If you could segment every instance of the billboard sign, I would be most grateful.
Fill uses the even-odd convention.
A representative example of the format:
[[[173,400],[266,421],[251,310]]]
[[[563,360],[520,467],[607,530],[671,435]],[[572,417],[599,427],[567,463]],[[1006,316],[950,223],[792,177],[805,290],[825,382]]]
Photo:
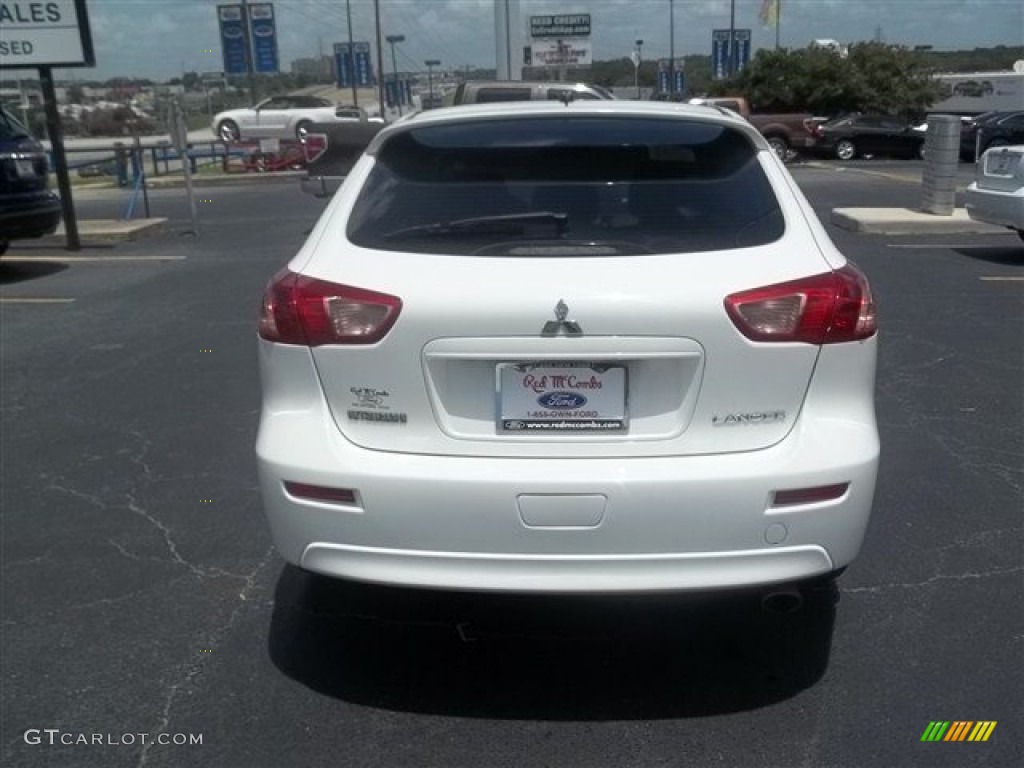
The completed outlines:
[[[66,67],[95,66],[95,58],[85,0],[52,0],[42,3],[0,2],[0,70],[9,68]]]
[[[535,39],[546,38],[566,38],[589,37],[591,33],[591,14],[568,14],[566,15],[546,15],[530,17],[530,36]]]
[[[573,66],[589,66],[592,62],[592,47],[589,40],[543,40],[534,42],[531,47],[532,66],[550,67]]]
[[[224,69],[226,75],[243,75],[247,73],[247,49],[246,26],[243,7],[239,5],[220,5],[217,7]]]
[[[252,42],[253,62],[253,68],[256,73],[277,73],[279,69],[278,49],[276,33],[276,27],[273,3],[249,3],[250,36]]]

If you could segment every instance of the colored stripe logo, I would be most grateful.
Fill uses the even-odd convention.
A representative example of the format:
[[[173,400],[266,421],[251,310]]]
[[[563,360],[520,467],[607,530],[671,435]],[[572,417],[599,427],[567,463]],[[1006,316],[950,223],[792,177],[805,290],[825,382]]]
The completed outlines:
[[[997,721],[930,721],[920,739],[923,742],[936,742],[940,741],[953,742],[969,741],[974,742],[983,742],[988,740],[997,725]]]

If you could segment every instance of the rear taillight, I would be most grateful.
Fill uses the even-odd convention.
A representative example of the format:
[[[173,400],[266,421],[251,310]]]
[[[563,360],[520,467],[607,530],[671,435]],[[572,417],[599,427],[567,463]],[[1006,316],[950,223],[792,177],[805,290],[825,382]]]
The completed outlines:
[[[850,263],[836,271],[732,294],[724,299],[725,309],[740,332],[749,339],[761,342],[804,342],[814,344],[840,343],[868,338],[877,331],[875,308],[867,278]]]
[[[269,341],[313,347],[330,344],[371,344],[380,341],[394,324],[401,309],[401,300],[394,296],[308,277],[284,270],[272,279],[265,292],[259,326],[259,335]]]

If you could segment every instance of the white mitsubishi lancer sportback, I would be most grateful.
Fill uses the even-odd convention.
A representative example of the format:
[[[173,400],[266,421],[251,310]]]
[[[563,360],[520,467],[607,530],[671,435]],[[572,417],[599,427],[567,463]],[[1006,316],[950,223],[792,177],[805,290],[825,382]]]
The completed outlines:
[[[384,584],[465,590],[570,593],[684,591],[797,582],[835,574],[856,558],[870,516],[879,455],[874,399],[877,329],[874,303],[866,276],[835,248],[783,164],[753,127],[731,112],[703,106],[632,102],[558,101],[454,107],[415,114],[380,131],[352,170],[302,248],[267,286],[258,327],[263,403],[256,449],[264,506],[276,547],[286,560],[314,573]]]

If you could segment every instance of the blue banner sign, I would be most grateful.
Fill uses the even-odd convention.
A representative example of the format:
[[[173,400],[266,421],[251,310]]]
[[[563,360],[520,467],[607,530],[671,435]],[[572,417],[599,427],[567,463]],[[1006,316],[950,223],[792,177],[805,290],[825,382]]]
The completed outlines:
[[[731,29],[732,44],[730,46],[730,30],[726,29],[713,30],[712,43],[712,67],[713,79],[718,80],[725,79],[741,72],[749,63],[751,51],[751,29]]]
[[[747,29],[735,29],[733,38],[735,46],[736,56],[736,73],[742,72],[749,64],[751,52],[751,30]]]
[[[726,29],[715,29],[712,34],[712,69],[713,79],[718,80],[726,79],[729,75],[729,46],[730,30]]]
[[[397,104],[397,95],[396,82],[390,79],[385,81],[384,85],[385,97],[385,103],[388,108],[394,108]]]
[[[658,61],[657,82],[657,91],[660,93],[666,93],[669,89],[669,61],[666,59],[662,59]]]
[[[336,43],[333,47],[334,53],[335,75],[337,84],[340,89],[350,88],[353,84],[352,77],[352,64],[350,51],[348,43]]]
[[[402,103],[405,104],[412,105],[412,97],[411,80],[407,79],[401,82],[402,87],[401,90]]]
[[[335,75],[339,88],[347,88],[352,86],[352,79],[354,75],[357,87],[371,87],[374,83],[372,61],[370,53],[370,44],[366,42],[357,42],[350,45],[346,43],[334,43]]]
[[[367,42],[353,43],[354,51],[356,83],[361,87],[368,87],[374,85],[374,75],[372,63],[370,44]]]
[[[684,93],[685,89],[685,74],[681,60],[676,63],[676,67],[673,72],[674,78],[674,92],[678,94]]]
[[[221,5],[217,6],[222,50],[224,71],[226,75],[243,75],[247,73],[247,52],[246,23],[243,7],[239,5]]]
[[[278,51],[273,3],[250,3],[249,8],[249,15],[253,57],[253,68],[256,73],[277,73],[279,69]]]

